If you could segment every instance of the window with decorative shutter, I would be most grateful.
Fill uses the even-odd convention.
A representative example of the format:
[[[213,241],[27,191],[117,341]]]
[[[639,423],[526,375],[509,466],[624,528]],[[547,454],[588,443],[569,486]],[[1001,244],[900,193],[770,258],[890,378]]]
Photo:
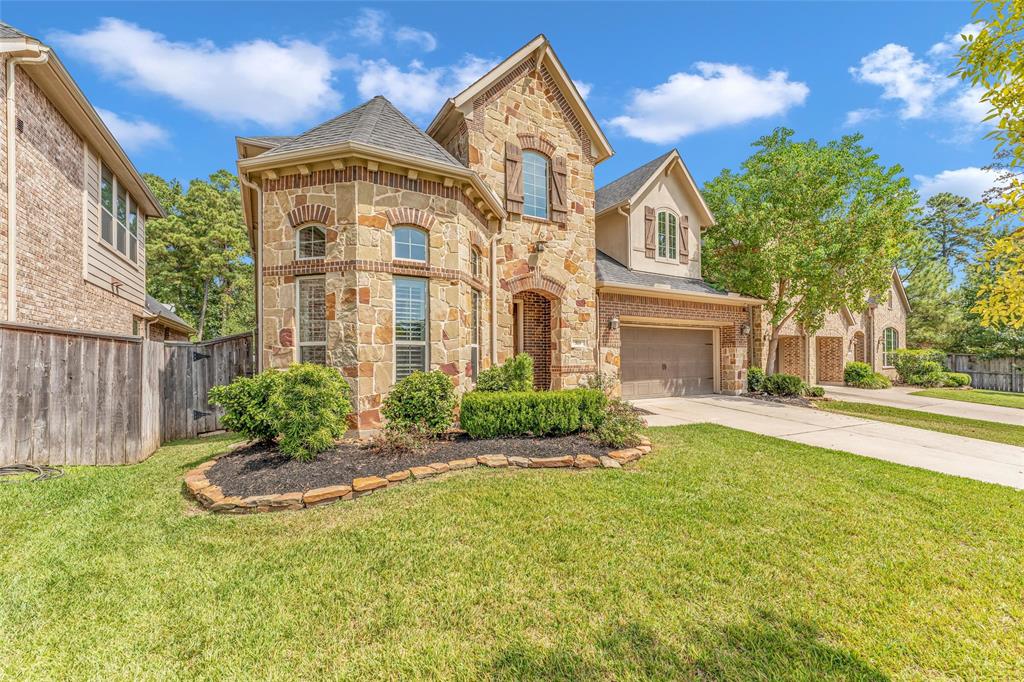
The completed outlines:
[[[645,255],[649,258],[654,258],[656,254],[657,242],[655,221],[656,217],[656,212],[653,206],[644,206],[645,214],[644,218],[645,222]]]
[[[566,190],[567,170],[565,157],[559,157],[552,158],[551,171],[551,207],[552,215],[551,219],[555,222],[566,222],[567,202]]]
[[[518,145],[506,141],[506,160],[505,164],[506,176],[506,209],[509,213],[521,214],[523,210],[523,185],[522,150]]]

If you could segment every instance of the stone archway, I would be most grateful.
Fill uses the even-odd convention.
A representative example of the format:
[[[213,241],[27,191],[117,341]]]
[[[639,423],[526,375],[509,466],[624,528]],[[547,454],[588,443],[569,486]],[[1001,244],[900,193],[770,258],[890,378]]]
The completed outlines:
[[[557,364],[559,349],[558,333],[560,328],[561,302],[565,292],[565,285],[531,267],[530,272],[508,280],[505,286],[513,296],[514,330],[514,343],[516,352],[527,352],[534,360],[534,387],[538,390],[549,390],[552,386],[552,367]]]

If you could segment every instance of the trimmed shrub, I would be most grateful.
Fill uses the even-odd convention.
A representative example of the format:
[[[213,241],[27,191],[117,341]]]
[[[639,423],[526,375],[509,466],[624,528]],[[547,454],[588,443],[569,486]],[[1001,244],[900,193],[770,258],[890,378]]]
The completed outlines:
[[[855,385],[871,377],[874,373],[870,365],[864,362],[853,361],[846,364],[844,370],[844,382],[849,385]]]
[[[848,382],[848,385],[859,388],[870,389],[880,389],[891,388],[892,384],[891,380],[885,375],[880,373],[872,372],[870,375],[855,382]]]
[[[749,392],[753,393],[762,392],[765,376],[765,372],[759,367],[749,367],[747,374],[747,387]]]
[[[277,436],[278,430],[270,415],[269,406],[273,394],[279,389],[281,373],[275,370],[268,370],[251,377],[238,377],[228,385],[212,387],[209,392],[209,402],[225,409],[220,423],[227,429],[239,433],[251,441],[270,442]]]
[[[597,443],[606,447],[621,448],[634,447],[640,443],[640,436],[646,425],[640,413],[629,403],[618,399],[609,401],[601,423],[594,431],[592,437]]]
[[[825,393],[824,387],[820,386],[805,385],[803,391],[804,395],[808,397],[824,397]]]
[[[945,374],[943,367],[940,363],[933,361],[925,361],[917,368],[917,372],[907,377],[906,382],[913,385],[925,387],[937,387],[943,385]]]
[[[914,385],[923,385],[914,379],[925,377],[930,380],[939,381],[934,375],[934,368],[931,364],[926,367],[926,363],[933,363],[938,365],[941,373],[947,355],[942,351],[931,349],[900,349],[893,351],[889,354],[892,359],[893,365],[897,371],[901,382]]]
[[[801,378],[795,375],[779,373],[765,376],[762,390],[770,395],[787,396],[801,396],[804,383]]]
[[[964,373],[948,372],[943,375],[943,386],[948,387],[961,387],[970,386],[971,382],[971,378],[970,375]]]
[[[381,412],[390,424],[413,427],[435,434],[445,431],[454,422],[454,412],[457,402],[454,385],[449,377],[441,371],[434,371],[426,373],[417,371],[397,382],[392,388],[383,403]]]
[[[341,437],[346,429],[346,419],[352,410],[349,385],[335,368],[306,363],[293,365],[286,371],[281,373],[280,388],[274,394],[270,402],[270,415],[281,437],[279,449],[294,459],[304,461],[312,460],[317,454],[330,448],[336,439]]]
[[[525,392],[533,390],[533,362],[532,357],[525,353],[520,353],[499,366],[480,371],[474,390],[484,392]]]
[[[472,391],[463,398],[460,415],[460,424],[470,437],[476,439],[526,435],[531,434],[535,436],[564,435],[599,426],[603,419],[607,399],[601,391],[583,388],[559,391],[499,392]]]

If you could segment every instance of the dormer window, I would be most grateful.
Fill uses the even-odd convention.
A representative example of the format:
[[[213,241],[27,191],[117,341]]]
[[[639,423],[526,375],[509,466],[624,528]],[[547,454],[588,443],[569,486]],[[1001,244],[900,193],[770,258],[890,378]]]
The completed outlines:
[[[523,151],[523,214],[529,216],[544,219],[549,219],[549,160],[544,156],[534,151]]]
[[[678,256],[678,242],[677,219],[675,215],[668,211],[659,211],[657,218],[657,255],[659,259],[665,259],[675,261]]]
[[[326,242],[326,234],[324,228],[317,226],[308,226],[299,230],[297,234],[297,259],[301,260],[308,259],[320,259],[325,258]]]
[[[427,235],[425,231],[411,227],[399,227],[394,230],[394,258],[397,259],[427,262]]]

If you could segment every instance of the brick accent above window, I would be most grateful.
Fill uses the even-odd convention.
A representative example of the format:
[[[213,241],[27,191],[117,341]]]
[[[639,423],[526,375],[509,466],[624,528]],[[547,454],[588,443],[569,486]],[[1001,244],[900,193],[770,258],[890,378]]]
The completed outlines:
[[[530,149],[541,153],[549,157],[554,155],[556,148],[553,143],[538,134],[526,133],[518,133],[519,145],[522,149]]]
[[[322,204],[313,203],[296,206],[286,215],[290,226],[296,227],[305,223],[309,223],[313,222],[325,225],[330,225],[334,223],[334,210]]]
[[[432,229],[436,222],[436,218],[431,214],[420,209],[405,207],[386,209],[385,214],[390,225],[408,225],[420,227],[428,231]]]
[[[542,291],[558,299],[563,298],[565,291],[565,285],[533,268],[532,272],[504,281],[501,285],[514,295],[528,290]]]

